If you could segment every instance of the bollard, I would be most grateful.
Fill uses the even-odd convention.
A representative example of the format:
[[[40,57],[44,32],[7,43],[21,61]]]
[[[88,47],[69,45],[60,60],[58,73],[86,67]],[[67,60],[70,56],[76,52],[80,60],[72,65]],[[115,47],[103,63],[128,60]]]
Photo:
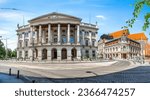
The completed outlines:
[[[35,80],[32,80],[32,83],[35,83]]]
[[[18,69],[17,73],[17,77],[19,80],[19,76],[20,72]]]
[[[11,67],[9,70],[9,74],[11,77]]]

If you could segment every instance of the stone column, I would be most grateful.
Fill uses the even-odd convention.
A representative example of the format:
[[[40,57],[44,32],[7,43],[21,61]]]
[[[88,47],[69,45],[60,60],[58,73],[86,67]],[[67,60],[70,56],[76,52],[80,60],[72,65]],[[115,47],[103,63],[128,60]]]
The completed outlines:
[[[71,48],[68,48],[67,51],[67,60],[71,61],[69,60],[71,60],[71,55],[72,57],[71,52]]]
[[[28,53],[29,51],[29,57],[32,62],[33,54],[32,48],[30,49],[29,49]]]
[[[19,58],[19,50],[17,50],[17,58]]]
[[[38,61],[41,61],[42,59],[42,49],[40,48],[38,48]]]
[[[22,34],[22,47],[25,47],[25,34]]]
[[[33,42],[37,43],[38,38],[37,31],[35,31],[35,41]]]
[[[80,60],[81,60],[81,50],[79,46],[77,49],[76,47],[77,51],[77,59]]]
[[[83,60],[86,55],[85,54],[85,50],[86,49],[82,48],[82,56]]]
[[[39,43],[42,43],[42,26],[40,24],[39,29]]]
[[[22,56],[23,60],[25,57],[25,52],[26,51],[22,50]]]
[[[70,44],[70,24],[68,24],[67,35],[67,44]]]
[[[92,49],[90,49],[89,52],[89,57],[92,58],[93,58],[92,53]]]
[[[30,30],[30,38],[29,36],[30,41],[30,45],[32,45],[33,39],[33,27],[31,25]]]
[[[47,51],[48,55],[48,60],[51,61],[51,48],[48,48],[48,53]]]
[[[61,60],[61,48],[58,48],[57,51],[57,60]]]
[[[82,32],[82,45],[85,45],[85,38],[84,35],[85,37],[85,32],[83,30]]]
[[[42,43],[46,43],[46,36],[44,35],[46,35],[44,30],[42,33]]]
[[[51,40],[51,24],[48,24],[48,43],[49,43],[53,42]]]
[[[79,40],[80,36],[79,37],[80,31],[80,27],[81,26],[77,25],[77,44],[79,44]]]
[[[57,43],[60,43],[60,24],[58,24],[58,38],[57,41],[58,39]]]
[[[89,32],[89,45],[92,45],[92,34],[91,36],[92,32]]]

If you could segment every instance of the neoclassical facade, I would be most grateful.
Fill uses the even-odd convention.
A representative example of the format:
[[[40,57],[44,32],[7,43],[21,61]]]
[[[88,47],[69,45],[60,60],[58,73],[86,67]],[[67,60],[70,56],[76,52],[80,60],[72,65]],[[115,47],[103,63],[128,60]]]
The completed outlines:
[[[18,38],[17,51],[17,57],[18,59],[27,60],[32,60],[32,61],[36,60],[40,61],[41,60],[50,60],[48,61],[55,60],[76,60],[74,59],[80,60],[85,58],[89,58],[93,59],[96,58],[97,46],[97,41],[98,29],[97,25],[90,24],[81,22],[83,20],[82,19],[72,16],[60,13],[53,12],[53,13],[48,14],[29,20],[29,24],[27,25],[22,26],[18,26],[17,33]]]

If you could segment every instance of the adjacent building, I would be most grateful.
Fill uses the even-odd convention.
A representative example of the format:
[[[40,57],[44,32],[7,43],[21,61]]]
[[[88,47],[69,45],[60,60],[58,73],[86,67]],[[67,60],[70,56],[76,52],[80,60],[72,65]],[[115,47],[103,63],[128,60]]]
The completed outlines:
[[[100,39],[98,43],[98,47],[99,57],[105,59],[133,59],[137,58],[144,59],[150,55],[149,53],[150,51],[150,46],[148,42],[148,39],[144,33],[140,33],[130,34],[129,30],[127,29],[123,29],[125,30],[121,30],[108,34],[108,35],[113,38],[108,40],[106,39]]]
[[[48,14],[37,17],[28,21],[29,23],[28,25],[20,26],[18,26],[17,33],[18,38],[17,53],[17,57],[18,59],[27,60],[39,60],[37,61],[44,60],[50,60],[48,61],[55,60],[80,60],[85,58],[89,58],[93,59],[96,58],[97,46],[97,41],[98,29],[97,25],[95,25],[87,23],[83,23],[81,18],[76,17],[69,15],[64,14],[55,12]]]

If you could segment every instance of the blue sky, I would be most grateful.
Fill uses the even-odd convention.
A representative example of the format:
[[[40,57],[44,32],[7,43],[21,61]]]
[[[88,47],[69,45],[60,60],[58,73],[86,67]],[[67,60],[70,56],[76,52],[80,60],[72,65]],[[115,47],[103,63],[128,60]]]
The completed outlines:
[[[19,10],[1,9],[0,10],[0,36],[2,36],[5,38],[9,38],[8,41],[8,47],[12,49],[15,49],[17,44],[17,39],[16,32],[15,32],[17,24],[23,25],[23,17],[26,25],[28,20],[41,15],[53,12],[59,12],[75,16],[82,18],[83,23],[84,22],[96,24],[94,23],[98,22],[99,28],[99,36],[103,34],[104,33],[108,33],[116,31],[121,29],[122,26],[126,25],[125,21],[131,18],[132,18],[132,13],[134,9],[134,7],[130,4],[134,4],[135,0],[0,0],[0,8],[15,8]],[[132,28],[129,29],[131,33],[135,33],[142,32],[142,27],[144,19],[143,16],[146,12],[150,11],[150,8],[146,7],[144,7],[138,19]],[[149,28],[145,33],[146,33],[147,37],[150,38],[150,34],[149,36],[150,30]]]

